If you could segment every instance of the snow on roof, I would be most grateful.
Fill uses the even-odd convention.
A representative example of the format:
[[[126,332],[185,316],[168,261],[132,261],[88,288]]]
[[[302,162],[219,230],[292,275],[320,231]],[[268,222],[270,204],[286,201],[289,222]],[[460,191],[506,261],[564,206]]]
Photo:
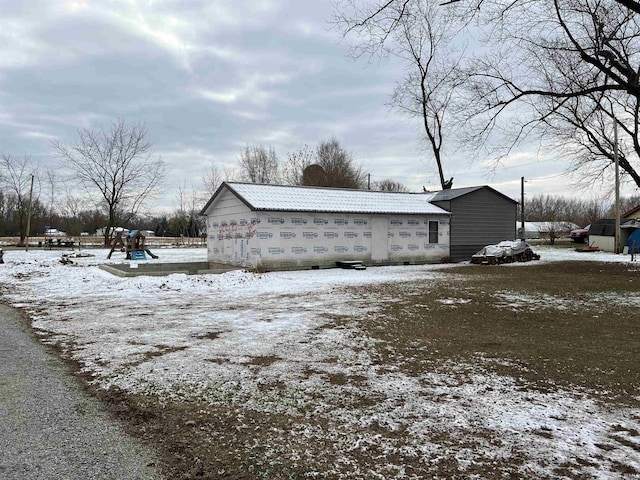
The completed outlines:
[[[483,187],[478,186],[469,187],[452,189],[447,189],[435,192],[433,200],[436,201],[446,201],[468,194]]]
[[[431,203],[432,194],[416,193],[396,193],[334,188],[305,187],[225,182],[203,209],[204,214],[225,186],[234,193],[253,210],[272,211],[363,213],[412,214],[425,214],[450,215],[447,211]]]
[[[443,201],[449,201],[479,190],[486,189],[491,191],[497,194],[514,203],[518,203],[516,201],[510,198],[504,194],[487,185],[482,186],[475,186],[451,189],[447,189],[436,192],[435,193],[432,201],[436,202]]]

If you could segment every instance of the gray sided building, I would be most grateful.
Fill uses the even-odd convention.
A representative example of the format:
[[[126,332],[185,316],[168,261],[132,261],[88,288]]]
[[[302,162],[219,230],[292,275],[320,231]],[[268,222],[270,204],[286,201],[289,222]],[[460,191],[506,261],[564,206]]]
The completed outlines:
[[[412,193],[394,193],[328,188],[302,187],[224,182],[201,211],[207,220],[207,235],[208,261],[268,270],[318,268],[334,267],[338,261],[357,260],[369,265],[379,265],[441,262],[449,257],[449,229],[450,213],[431,203],[434,194]]]
[[[512,240],[516,238],[516,228],[517,202],[489,186],[472,187],[444,190],[437,192],[431,200],[432,203],[451,213],[450,228],[450,257],[452,261],[460,261],[469,260],[471,256],[487,245],[495,244],[504,240]]]

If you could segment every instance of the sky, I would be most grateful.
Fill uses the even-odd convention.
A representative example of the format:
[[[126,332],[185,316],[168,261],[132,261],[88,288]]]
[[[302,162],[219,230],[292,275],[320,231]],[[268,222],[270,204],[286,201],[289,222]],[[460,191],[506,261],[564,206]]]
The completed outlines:
[[[57,165],[51,143],[55,139],[67,144],[78,140],[78,129],[103,129],[119,118],[128,123],[144,122],[156,154],[166,161],[169,173],[155,208],[176,207],[178,186],[199,188],[204,171],[214,164],[220,170],[235,164],[242,149],[248,145],[272,146],[281,159],[304,145],[314,148],[321,141],[335,136],[375,181],[391,178],[416,191],[439,188],[437,169],[420,140],[420,122],[390,110],[388,103],[396,81],[402,76],[402,65],[395,59],[350,59],[349,44],[331,24],[333,6],[330,1],[311,2],[288,0],[244,1],[100,1],[0,0],[0,152],[17,156],[29,155],[42,167]],[[575,194],[575,188],[562,159],[546,157],[535,148],[515,151],[494,170],[491,158],[452,150],[445,160],[445,178],[454,177],[454,187],[488,184],[514,199],[520,196],[520,177],[526,177],[525,194]],[[595,194],[586,190],[579,194],[588,197]]]

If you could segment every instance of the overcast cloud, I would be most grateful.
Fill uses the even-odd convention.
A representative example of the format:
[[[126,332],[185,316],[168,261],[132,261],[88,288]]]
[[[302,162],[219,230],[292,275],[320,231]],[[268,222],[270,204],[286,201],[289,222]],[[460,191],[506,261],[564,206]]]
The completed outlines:
[[[392,112],[385,106],[402,69],[394,60],[354,61],[348,57],[348,45],[329,25],[332,3],[288,0],[254,1],[102,1],[0,0],[0,152],[21,156],[27,153],[43,166],[55,164],[50,142],[54,137],[64,142],[77,140],[77,128],[103,128],[119,117],[128,122],[144,121],[156,152],[167,162],[170,171],[164,196],[157,205],[170,207],[176,204],[175,191],[178,184],[199,185],[204,169],[213,163],[221,169],[234,162],[243,146],[250,144],[273,146],[281,159],[304,144],[315,147],[320,140],[335,136],[377,181],[390,177],[417,191],[438,185],[437,170],[419,144],[419,124]],[[445,176],[455,176],[454,187],[489,184],[512,197],[519,197],[521,176],[528,177],[528,193],[568,193],[570,179],[562,174],[564,166],[561,161],[542,158],[535,152],[520,152],[506,159],[503,167],[493,173],[488,158],[471,158],[460,152],[445,160]]]

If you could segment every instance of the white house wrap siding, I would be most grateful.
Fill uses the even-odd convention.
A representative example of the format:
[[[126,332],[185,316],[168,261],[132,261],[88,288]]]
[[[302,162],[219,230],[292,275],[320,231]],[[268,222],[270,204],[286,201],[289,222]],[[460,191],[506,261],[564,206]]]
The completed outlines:
[[[224,183],[203,211],[207,217],[209,261],[266,269],[287,269],[333,267],[339,260],[360,260],[367,264],[391,264],[440,262],[449,255],[449,213],[428,203],[429,196],[422,194],[390,194],[375,192],[297,187],[287,187]],[[290,194],[302,196],[297,205],[310,211],[268,210],[257,210],[255,206],[261,204],[254,194],[275,195],[274,200],[262,206],[273,207],[283,203],[277,196]],[[305,200],[315,196],[316,210],[311,212],[312,204],[305,205]],[[328,206],[342,211],[321,211]],[[411,213],[391,213],[394,208]],[[357,208],[368,212],[347,211],[351,208]],[[366,205],[351,205],[365,199]],[[327,196],[335,198],[324,202],[320,199]],[[346,194],[340,202],[340,193]],[[384,209],[385,213],[374,213]],[[286,208],[296,208],[290,204]]]

